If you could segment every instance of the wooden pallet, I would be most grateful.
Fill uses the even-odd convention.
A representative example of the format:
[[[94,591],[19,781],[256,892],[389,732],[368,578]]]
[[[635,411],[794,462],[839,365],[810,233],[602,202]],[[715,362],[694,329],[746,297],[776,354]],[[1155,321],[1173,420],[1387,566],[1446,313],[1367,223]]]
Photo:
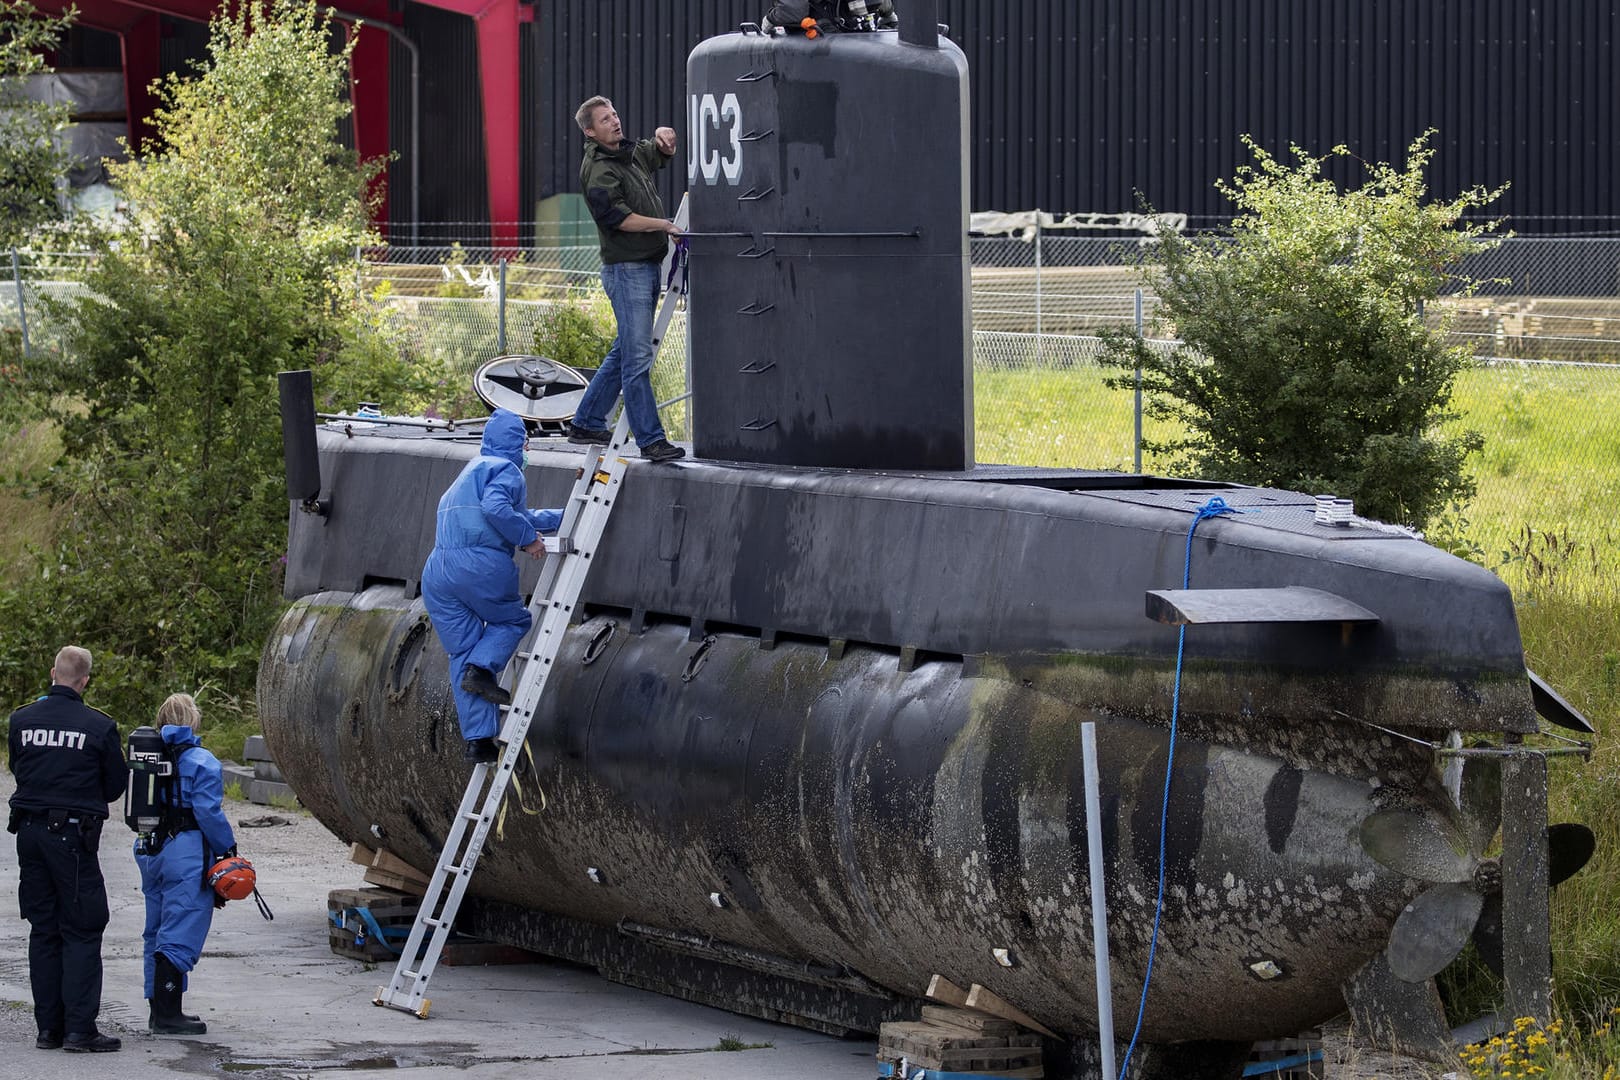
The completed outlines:
[[[1042,1076],[1042,1036],[1022,1029],[1009,1021],[952,1008],[925,1007],[925,1018],[919,1022],[887,1022],[880,1026],[878,1060],[894,1065],[904,1061],[908,1066],[988,1077],[1039,1080]]]
[[[332,889],[328,896],[329,944],[334,954],[368,963],[390,963],[395,960],[418,914],[420,896],[391,888]],[[478,966],[533,963],[542,959],[541,955],[517,947],[454,934],[445,944],[440,963],[446,966]],[[377,941],[374,932],[357,913],[365,909],[384,932],[384,941]]]
[[[397,890],[385,888],[333,889],[328,894],[329,943],[334,954],[370,963],[382,963],[394,959],[417,915],[420,898]],[[384,940],[378,941],[375,933],[357,913],[365,910],[384,932]]]

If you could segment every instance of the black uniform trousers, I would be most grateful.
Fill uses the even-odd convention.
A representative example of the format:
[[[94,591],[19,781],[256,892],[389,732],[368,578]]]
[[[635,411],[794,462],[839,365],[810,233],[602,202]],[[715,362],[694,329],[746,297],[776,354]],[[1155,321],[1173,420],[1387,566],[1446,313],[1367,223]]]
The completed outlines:
[[[103,979],[101,948],[103,933],[109,921],[108,899],[96,852],[100,822],[93,819],[88,835],[62,810],[30,813],[18,823],[17,849],[20,872],[19,895],[21,915],[30,922],[29,965],[37,1028],[41,1032],[86,1033],[95,1032]]]

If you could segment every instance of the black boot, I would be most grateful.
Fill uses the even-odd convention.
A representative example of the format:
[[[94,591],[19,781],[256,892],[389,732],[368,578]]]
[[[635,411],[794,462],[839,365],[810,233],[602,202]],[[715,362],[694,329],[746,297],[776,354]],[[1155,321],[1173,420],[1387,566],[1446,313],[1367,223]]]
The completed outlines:
[[[500,756],[499,747],[495,739],[490,738],[467,739],[464,750],[464,760],[470,763],[479,764],[489,764],[498,761]]]
[[[149,1029],[152,1024],[157,1023],[157,1014],[155,1009],[152,1005],[151,999],[148,999],[149,1003]],[[182,1019],[189,1021],[199,1021],[200,1017],[196,1015],[181,1012],[180,1015]]]
[[[194,1035],[207,1033],[206,1024],[198,1019],[185,1017],[181,1010],[183,976],[162,952],[155,955],[154,992],[151,1001],[151,1017],[148,1030],[155,1034]]]
[[[496,674],[481,666],[467,665],[460,685],[462,690],[487,700],[497,705],[506,705],[510,703],[510,694],[500,686]]]

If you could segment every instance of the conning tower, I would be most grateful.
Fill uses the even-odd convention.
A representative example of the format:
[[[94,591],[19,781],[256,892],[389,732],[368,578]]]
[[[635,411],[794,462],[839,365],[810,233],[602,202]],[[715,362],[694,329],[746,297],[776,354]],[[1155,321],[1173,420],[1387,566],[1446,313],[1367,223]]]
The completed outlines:
[[[967,149],[967,62],[959,47],[937,33],[937,4],[927,0],[908,4],[899,30],[805,36],[744,30],[701,43],[688,58],[688,173],[690,217],[693,448],[700,457],[781,465],[964,471],[973,465]]]

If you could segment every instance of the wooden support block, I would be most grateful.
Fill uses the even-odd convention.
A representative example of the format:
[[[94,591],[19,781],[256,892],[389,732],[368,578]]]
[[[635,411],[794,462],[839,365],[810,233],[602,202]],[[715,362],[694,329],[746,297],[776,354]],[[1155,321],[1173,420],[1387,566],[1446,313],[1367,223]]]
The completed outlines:
[[[430,874],[419,869],[385,849],[378,849],[369,865],[374,869],[404,878],[417,880],[424,886],[430,881]]]
[[[369,883],[393,889],[419,897],[425,896],[427,882],[390,873],[373,867],[367,869],[363,875],[363,880]]]
[[[950,981],[939,974],[934,974],[924,995],[929,998],[957,1008],[965,1007],[967,1003],[968,992]]]
[[[362,866],[371,866],[376,854],[374,850],[359,842],[351,844],[351,861]]]
[[[985,1036],[967,1029],[927,1022],[885,1022],[880,1027],[879,1044],[907,1051],[934,1053],[948,1049],[998,1047],[1004,1048],[1008,1045],[1006,1037]]]
[[[965,1028],[988,1035],[1011,1035],[1019,1033],[1022,1029],[1012,1021],[963,1008],[935,1005],[927,1005],[922,1008],[923,1020]]]
[[[1055,1039],[1060,1037],[1020,1010],[981,985],[975,983],[969,989],[965,1004],[967,1008],[975,1009],[998,1016]]]
[[[491,942],[469,939],[462,941],[449,941],[445,945],[439,961],[443,966],[482,966],[538,963],[543,959],[539,954],[514,946]]]

